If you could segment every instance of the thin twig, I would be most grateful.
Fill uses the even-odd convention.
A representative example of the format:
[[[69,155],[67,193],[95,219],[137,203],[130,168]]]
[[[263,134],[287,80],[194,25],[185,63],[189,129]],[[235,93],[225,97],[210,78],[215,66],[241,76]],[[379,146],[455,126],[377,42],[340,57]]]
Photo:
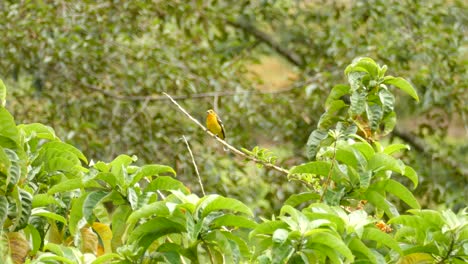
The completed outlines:
[[[279,167],[275,165],[258,159],[254,157],[248,155],[234,147],[212,133],[196,119],[193,117],[181,106],[168,94],[166,93],[162,93],[170,99],[170,101],[176,105],[182,113],[183,113],[191,120],[201,128],[207,133],[230,150],[235,154],[249,160],[262,165],[267,168],[276,170],[277,171],[285,174],[289,174],[289,171],[283,168]]]
[[[206,196],[200,175],[192,152],[188,142],[185,136],[183,135],[182,137],[184,140],[190,155],[192,160],[193,166],[194,164],[195,171],[197,175],[198,179],[201,189],[203,196]]]
[[[186,95],[173,96],[172,98],[176,100],[184,100],[204,98],[217,97],[233,96],[244,95],[257,94],[261,95],[274,94],[285,93],[304,86],[309,84],[318,79],[321,75],[317,75],[313,77],[303,81],[297,82],[293,84],[282,89],[278,89],[273,91],[262,91],[258,90],[240,91],[227,91],[211,92]],[[100,93],[117,100],[122,101],[162,101],[170,99],[160,95],[122,95],[103,89],[91,84],[83,84],[84,88]]]

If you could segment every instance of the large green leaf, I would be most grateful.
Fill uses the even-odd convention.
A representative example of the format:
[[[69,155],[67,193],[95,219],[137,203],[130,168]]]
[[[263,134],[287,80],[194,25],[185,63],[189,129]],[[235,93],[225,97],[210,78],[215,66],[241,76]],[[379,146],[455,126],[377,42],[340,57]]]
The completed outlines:
[[[13,150],[9,149],[3,149],[4,152],[8,158],[10,162],[9,170],[8,170],[6,183],[8,188],[12,186],[10,185],[14,185],[17,184],[21,177],[22,173],[21,162],[18,156]]]
[[[382,103],[383,109],[384,114],[392,112],[394,109],[394,105],[395,99],[392,93],[390,92],[385,88],[381,88],[378,95],[381,103]]]
[[[235,199],[231,198],[227,198],[220,196],[218,196],[214,198],[214,199],[203,205],[199,204],[202,211],[202,217],[204,217],[211,213],[211,212],[220,210],[224,210],[243,213],[248,215],[253,216],[253,213],[249,207],[243,203]]]
[[[416,91],[412,85],[409,82],[404,79],[400,77],[386,76],[384,79],[383,83],[392,85],[402,90],[408,94],[412,97],[417,101],[419,101],[419,98]]]
[[[353,250],[354,255],[358,255],[355,253],[358,252],[365,256],[371,263],[386,264],[385,263],[379,263],[377,262],[377,258],[374,255],[371,249],[366,246],[359,238],[355,237],[353,237],[348,244],[348,248],[349,247],[352,252]],[[359,263],[361,262],[356,262]]]
[[[34,208],[41,207],[45,207],[52,204],[55,205],[60,205],[60,203],[64,203],[60,200],[55,198],[54,196],[47,194],[41,193],[43,194],[38,194],[34,195],[32,203],[32,207]]]
[[[413,189],[414,189],[418,186],[418,182],[419,182],[418,176],[416,172],[413,168],[409,166],[405,166],[404,172],[403,175],[410,179],[413,183]]]
[[[382,153],[377,153],[369,160],[368,165],[368,170],[372,170],[375,174],[376,172],[389,170],[402,174],[404,173],[404,167],[405,166],[400,163],[394,158],[386,154]]]
[[[383,111],[381,107],[377,104],[366,104],[365,103],[367,116],[370,123],[370,127],[372,132],[376,131],[382,119],[383,115]]]
[[[86,198],[84,201],[83,206],[83,215],[88,222],[90,223],[94,222],[91,220],[93,220],[92,215],[93,217],[93,211],[97,204],[101,202],[109,193],[104,191],[94,191],[96,192],[91,192]]]
[[[147,218],[153,215],[162,216],[168,216],[170,213],[168,207],[167,207],[165,202],[161,201],[158,201],[153,203],[145,205],[137,210],[133,211],[129,216],[127,220],[128,225],[129,224],[133,224],[142,219]]]
[[[12,140],[17,144],[19,143],[19,135],[17,127],[13,117],[5,108],[1,107],[0,108],[0,135]]]
[[[6,196],[1,195],[0,198],[0,228],[4,229],[3,228],[4,221],[5,221],[8,215],[8,201],[6,197]]]
[[[190,193],[187,187],[181,182],[169,176],[160,176],[155,179],[145,188],[145,192],[152,192],[160,190],[166,190],[164,191],[174,190],[178,190],[185,194],[189,194]]]
[[[396,210],[393,209],[391,205],[381,194],[377,192],[372,190],[368,190],[365,195],[365,196],[369,202],[379,209],[384,211],[387,215],[390,218],[395,216]]]
[[[351,105],[350,103],[349,114],[352,118],[353,117],[360,115],[364,112],[366,103],[367,92],[357,90],[352,92],[350,99]]]
[[[309,160],[315,159],[318,149],[322,141],[328,136],[328,131],[324,130],[317,129],[312,132],[309,137],[306,146],[307,152],[307,156]]]
[[[137,227],[130,235],[128,239],[128,243],[132,243],[136,241],[140,241],[139,245],[145,248],[149,246],[152,242],[162,236],[172,233],[179,233],[185,231],[185,227],[178,223],[166,218],[162,217],[156,217]]]
[[[17,215],[15,223],[15,230],[19,230],[23,228],[28,224],[29,218],[31,214],[32,204],[32,200],[33,196],[28,192],[18,187],[14,189],[14,193],[17,210]]]
[[[21,124],[17,126],[18,129],[22,134],[25,138],[30,138],[34,136],[35,137],[40,139],[55,140],[59,140],[55,134],[55,131],[51,127],[44,125],[40,123],[32,123],[30,124]]]
[[[290,170],[289,174],[302,174],[306,173],[307,174],[311,174],[323,176],[328,176],[331,167],[331,163],[330,162],[322,161],[313,161],[311,162],[299,165],[294,167]]]
[[[138,182],[141,178],[143,178],[151,176],[158,176],[161,174],[171,174],[175,176],[177,174],[176,173],[173,168],[172,168],[168,166],[155,164],[150,164],[152,165],[146,165],[141,167],[135,175],[134,175],[130,185],[131,186]]]
[[[4,174],[2,175],[8,176],[10,169],[11,163],[10,159],[7,155],[2,147],[0,145],[0,175]],[[8,184],[8,181],[6,181],[5,184]],[[4,186],[0,186],[1,189]]]
[[[75,178],[71,179],[68,179],[61,182],[51,187],[47,192],[49,195],[57,193],[61,193],[71,191],[77,189],[79,189],[83,187],[83,183],[81,178]]]
[[[350,93],[350,88],[348,85],[344,85],[340,84],[342,85],[337,85],[333,87],[329,94],[325,103],[325,107],[328,108],[329,108],[331,103],[337,100],[341,100],[342,97]]]
[[[392,179],[388,179],[385,183],[385,190],[390,193],[391,193],[396,196],[402,200],[412,208],[419,209],[420,209],[420,206],[418,202],[412,193],[404,186],[400,183]]]
[[[288,198],[284,203],[284,205],[288,205],[294,207],[304,202],[315,202],[319,200],[320,198],[320,194],[313,192],[302,192],[304,193],[294,194],[293,194],[290,196]]]
[[[36,208],[32,209],[31,215],[36,216],[40,216],[48,218],[52,220],[61,222],[66,225],[67,223],[66,219],[63,216],[53,213],[42,208]]]
[[[376,79],[378,77],[379,71],[379,67],[376,62],[372,59],[367,57],[361,57],[363,58],[358,58],[353,61],[353,63],[346,67],[345,72],[346,76],[353,72],[365,72],[369,74],[372,79]]]
[[[85,162],[86,163],[88,163],[87,159],[80,150],[73,146],[69,144],[62,142],[57,141],[55,142],[49,142],[45,144],[41,147],[41,152],[44,151],[53,150],[51,149],[57,150],[61,152],[68,152],[73,154],[79,159]]]
[[[310,245],[313,249],[313,244],[319,244],[324,245],[340,253],[347,258],[348,261],[352,262],[354,259],[354,257],[350,249],[349,249],[341,238],[341,237],[331,234],[329,230],[325,229],[314,229],[307,232],[304,236],[307,240],[307,245]]]
[[[384,153],[388,155],[391,155],[400,151],[404,149],[404,150],[408,150],[411,148],[408,145],[404,144],[392,144],[388,146],[383,150],[383,154]]]
[[[211,222],[211,226],[214,228],[219,228],[223,226],[234,227],[251,228],[255,228],[257,224],[252,220],[244,216],[233,215],[229,214],[225,214],[217,218]]]
[[[366,227],[364,230],[363,234],[362,239],[367,240],[373,240],[383,244],[388,247],[396,251],[401,254],[403,252],[402,251],[397,241],[391,236],[374,227]]]

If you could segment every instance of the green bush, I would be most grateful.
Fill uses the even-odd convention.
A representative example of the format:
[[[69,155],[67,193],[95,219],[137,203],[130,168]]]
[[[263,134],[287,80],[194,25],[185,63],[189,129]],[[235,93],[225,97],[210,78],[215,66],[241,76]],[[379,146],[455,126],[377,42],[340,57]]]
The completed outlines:
[[[6,87],[0,82],[0,188],[1,262],[6,263],[259,263],[465,263],[468,259],[468,213],[466,209],[459,212],[423,210],[409,189],[394,179],[399,175],[411,179],[414,189],[419,184],[415,170],[393,155],[408,147],[401,144],[384,145],[379,142],[380,138],[391,131],[396,122],[393,95],[388,86],[399,88],[417,100],[418,96],[410,84],[402,78],[385,76],[386,66],[380,67],[370,58],[359,58],[345,69],[350,85],[338,85],[333,88],[326,102],[326,111],[306,144],[311,162],[291,167],[288,177],[301,183],[307,191],[290,196],[282,206],[279,214],[268,219],[254,214],[252,209],[239,200],[215,194],[200,197],[193,193],[181,182],[175,179],[176,173],[171,167],[155,164],[136,166],[136,156],[120,155],[110,162],[90,161],[75,147],[60,140],[51,127],[38,123],[17,125],[5,107]],[[257,149],[246,154],[266,162],[275,161],[271,153]],[[411,210],[399,212],[394,203],[397,199],[403,201]]]

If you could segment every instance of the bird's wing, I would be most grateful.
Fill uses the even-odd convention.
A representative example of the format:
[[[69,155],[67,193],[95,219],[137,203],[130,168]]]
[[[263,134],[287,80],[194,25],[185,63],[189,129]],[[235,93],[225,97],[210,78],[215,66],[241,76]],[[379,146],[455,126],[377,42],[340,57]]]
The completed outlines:
[[[218,122],[221,128],[221,132],[224,140],[225,137],[225,131],[224,126],[222,120],[218,117],[220,116],[216,116]]]

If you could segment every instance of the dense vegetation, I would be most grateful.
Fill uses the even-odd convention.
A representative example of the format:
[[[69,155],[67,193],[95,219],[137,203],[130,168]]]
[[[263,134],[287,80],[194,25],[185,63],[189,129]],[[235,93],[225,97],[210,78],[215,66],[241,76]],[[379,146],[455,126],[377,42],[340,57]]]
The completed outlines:
[[[3,227],[1,248],[4,263],[22,263],[26,258],[29,263],[267,263],[352,263],[356,262],[375,263],[397,262],[402,263],[465,263],[468,259],[468,214],[465,209],[456,214],[449,210],[441,211],[423,210],[409,189],[394,179],[398,175],[409,178],[415,189],[419,183],[416,171],[394,155],[409,147],[403,144],[382,145],[378,139],[391,132],[397,122],[394,107],[395,99],[388,86],[398,87],[415,99],[420,100],[413,87],[403,78],[385,75],[387,66],[379,67],[371,58],[359,58],[344,70],[350,85],[338,85],[333,88],[325,103],[326,111],[307,142],[308,157],[313,161],[292,167],[287,173],[288,178],[302,183],[306,191],[292,195],[282,205],[278,215],[270,219],[254,214],[252,209],[239,200],[215,194],[199,196],[193,193],[181,182],[171,177],[177,174],[171,167],[157,164],[135,166],[136,156],[120,155],[108,163],[100,161],[90,163],[80,150],[60,140],[52,128],[39,123],[16,125],[14,119],[5,108],[6,88],[1,82],[0,90],[2,105],[0,116],[2,122],[0,158],[1,170],[0,223]],[[249,157],[268,167],[273,166],[268,155],[261,151],[252,152],[244,150]],[[400,213],[394,203],[395,199],[402,201],[412,209],[405,213]]]
[[[31,261],[91,258],[175,262],[244,262],[318,261],[349,262],[358,260],[376,262],[429,258],[441,263],[461,261],[466,253],[466,200],[468,196],[467,149],[467,30],[466,1],[455,0],[407,1],[213,1],[97,1],[6,1],[0,1],[0,75],[9,91],[1,84],[0,160],[1,218],[4,228],[2,249],[8,250],[8,241],[28,241]],[[242,151],[244,158],[223,148],[181,112],[162,92],[168,93],[197,120],[203,120],[207,109],[214,108],[224,120],[229,145]],[[322,237],[334,250],[313,242],[316,235]],[[388,72],[370,59],[352,62],[357,57],[370,57],[389,68]],[[158,232],[144,228],[157,222],[162,226]],[[151,231],[157,242],[143,239]],[[389,234],[376,233],[376,225]]]

